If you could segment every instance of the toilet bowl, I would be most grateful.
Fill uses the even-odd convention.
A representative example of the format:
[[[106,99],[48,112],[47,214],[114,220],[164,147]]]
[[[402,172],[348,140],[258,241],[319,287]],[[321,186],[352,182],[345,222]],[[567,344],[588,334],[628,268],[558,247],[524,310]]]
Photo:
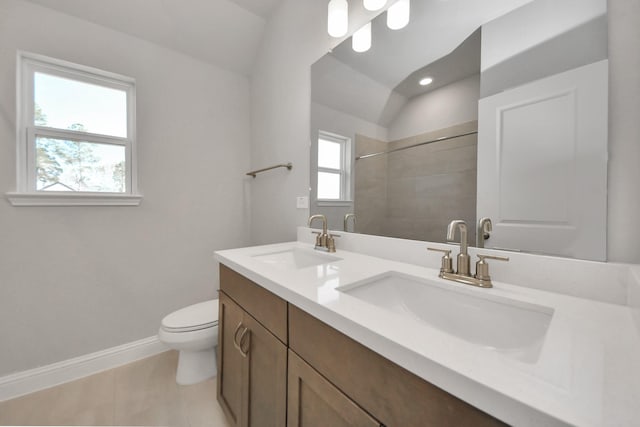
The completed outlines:
[[[217,370],[216,351],[215,347],[218,339],[218,300],[215,299],[192,305],[176,311],[163,318],[158,334],[159,340],[169,347],[179,351],[179,357],[176,378],[177,384],[188,385],[203,381],[216,375]]]

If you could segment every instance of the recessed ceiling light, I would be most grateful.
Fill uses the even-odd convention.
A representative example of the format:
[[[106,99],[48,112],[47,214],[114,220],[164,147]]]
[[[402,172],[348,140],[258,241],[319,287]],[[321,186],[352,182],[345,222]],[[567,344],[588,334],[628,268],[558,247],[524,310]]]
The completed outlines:
[[[421,86],[425,86],[431,84],[433,81],[434,80],[430,77],[425,77],[420,80],[419,83]]]

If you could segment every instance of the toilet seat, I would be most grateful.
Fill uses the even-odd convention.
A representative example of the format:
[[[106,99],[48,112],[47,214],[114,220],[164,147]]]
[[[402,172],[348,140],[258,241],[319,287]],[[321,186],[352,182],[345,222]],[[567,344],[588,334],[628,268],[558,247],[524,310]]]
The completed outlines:
[[[218,322],[218,300],[214,299],[186,307],[176,311],[166,316],[161,322],[161,326],[165,331],[175,333],[196,331],[217,326]]]

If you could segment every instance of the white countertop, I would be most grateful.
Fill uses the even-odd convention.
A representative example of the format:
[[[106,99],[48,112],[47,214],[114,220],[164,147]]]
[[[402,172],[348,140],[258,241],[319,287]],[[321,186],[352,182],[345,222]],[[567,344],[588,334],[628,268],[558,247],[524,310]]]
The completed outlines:
[[[413,373],[509,424],[520,426],[562,425],[599,426],[640,426],[640,337],[629,306],[607,303],[502,283],[494,279],[494,288],[482,289],[437,278],[438,270],[337,249],[334,255],[342,259],[326,264],[293,270],[284,269],[259,261],[253,256],[294,248],[313,251],[313,245],[300,242],[285,243],[219,251],[215,253],[217,260],[260,285]],[[448,334],[422,321],[397,314],[336,290],[340,286],[351,284],[390,271],[400,272],[419,277],[430,278],[452,287],[461,287],[467,292],[498,296],[552,308],[554,312],[539,358],[535,363],[526,363]]]

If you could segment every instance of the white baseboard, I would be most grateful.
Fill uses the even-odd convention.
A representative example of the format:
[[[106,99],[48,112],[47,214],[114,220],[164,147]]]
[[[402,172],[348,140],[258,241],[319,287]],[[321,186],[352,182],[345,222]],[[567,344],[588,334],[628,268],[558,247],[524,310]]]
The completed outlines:
[[[81,378],[142,359],[168,350],[167,346],[160,342],[157,335],[144,339],[60,362],[37,368],[0,377],[0,402]]]

